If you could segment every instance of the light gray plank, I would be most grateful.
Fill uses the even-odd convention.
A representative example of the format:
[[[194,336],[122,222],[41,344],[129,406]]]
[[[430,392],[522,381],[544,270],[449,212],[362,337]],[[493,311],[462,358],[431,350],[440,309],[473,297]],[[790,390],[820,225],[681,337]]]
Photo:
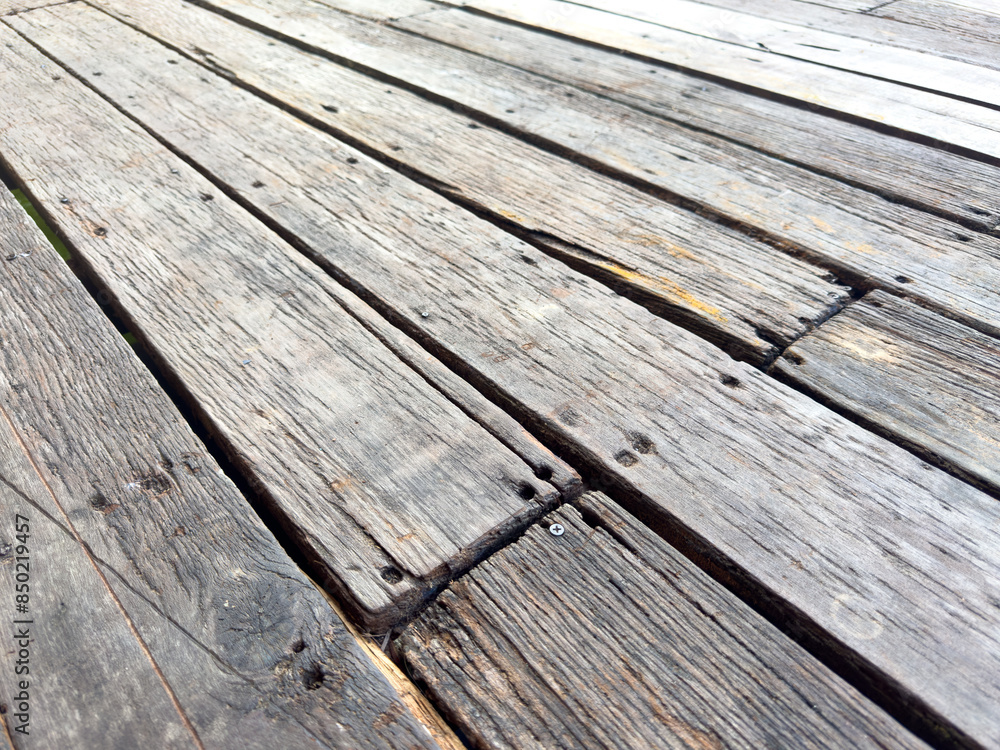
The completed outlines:
[[[169,399],[6,189],[0,193],[0,437],[2,508],[0,590],[8,607],[13,603],[14,514],[31,517],[31,614],[33,619],[31,736],[14,735],[17,748],[82,747],[209,747],[218,748],[331,747],[437,747],[424,727],[416,721],[319,592],[295,566],[189,428]],[[4,703],[10,705],[12,684],[6,673],[0,684]],[[12,632],[6,623],[1,636],[6,654]]]
[[[580,748],[879,747],[922,747],[921,743],[628,514],[601,495],[589,492],[580,499],[580,511],[567,505],[530,529],[526,535],[453,583],[404,633],[400,643],[409,667],[478,748]],[[565,533],[553,537],[548,525],[561,524]]]
[[[595,95],[468,54],[364,22],[304,0],[223,0],[229,10],[278,28],[287,37],[407,82],[410,86],[470,108],[556,150],[569,152],[577,159],[682,198],[769,237],[833,270],[849,282],[916,296],[979,329],[1000,336],[1000,289],[991,260],[1000,252],[1000,240],[791,165],[712,135],[692,131]],[[189,5],[161,0],[139,0],[123,8],[120,0],[97,0],[103,7],[120,8],[147,29],[190,49],[212,50],[212,62],[233,71],[246,83],[406,165],[412,165],[447,186],[451,172],[420,159],[429,130],[408,116],[420,100],[411,100],[395,142],[373,133],[370,124],[380,113],[397,123],[400,92],[370,85],[356,110],[350,99],[332,104],[339,110],[329,113],[332,71],[320,67],[319,81],[301,70],[291,77],[283,67],[268,71],[244,56],[251,37],[239,35],[240,45],[196,9],[172,11]],[[221,30],[209,36],[202,24]]]
[[[243,64],[256,69],[251,59],[265,55],[284,84],[292,80],[298,95],[270,88],[278,96],[310,100],[310,110],[335,119],[337,127],[428,174],[434,184],[449,196],[514,227],[547,250],[596,275],[665,316],[678,321],[738,357],[757,363],[769,362],[780,349],[836,311],[849,295],[825,271],[762,243],[489,128],[478,127],[466,117],[396,88],[389,93],[383,84],[327,62],[317,68],[313,57],[286,47],[268,46],[267,40],[205,12],[178,3],[166,8],[154,2],[119,7],[141,19],[152,13],[171,29],[183,30],[185,42],[213,51],[222,39],[229,39],[226,51],[218,51],[220,66],[234,67],[227,54],[238,53]],[[144,70],[121,58],[115,75],[92,80],[108,95],[135,108],[121,97],[157,84],[162,52],[151,52]],[[266,153],[288,162],[273,129],[261,123],[251,132],[242,127],[232,137],[246,141],[242,148]],[[198,98],[209,93],[188,94],[183,87],[208,90],[199,80],[200,73],[189,72],[190,83],[176,82],[178,100],[197,112]],[[223,98],[234,114],[217,118],[224,123],[233,122],[250,97],[225,90]],[[147,106],[147,117],[161,121],[188,117],[169,108],[159,114]],[[315,134],[299,138],[324,150],[324,140]],[[312,169],[319,179],[327,174],[318,162]],[[184,15],[194,14],[196,24],[184,23]],[[233,28],[237,37],[225,36]]]
[[[1000,353],[1000,342],[920,307],[881,292],[873,292],[788,349],[772,371],[865,424],[974,483],[1000,492]]]
[[[940,2],[933,0],[899,0],[873,11],[874,15],[904,23],[936,29],[963,38],[978,40],[993,44],[1000,38],[1000,10],[990,13],[958,3]]]
[[[244,474],[252,482],[354,614],[373,630],[384,629],[419,605],[428,592],[537,515],[556,498],[556,492],[521,460],[395,355],[335,301],[345,292],[197,173],[64,72],[53,76],[55,65],[7,30],[3,41],[15,45],[4,87],[13,106],[4,110],[3,152],[16,175],[33,178],[29,189],[68,238],[162,367],[186,394]]]
[[[730,138],[764,152],[860,186],[892,199],[960,222],[985,232],[1000,226],[1000,204],[994,187],[1000,176],[998,168],[936,148],[900,139],[814,111],[755,96],[714,82],[615,53],[456,9],[447,9],[399,21],[393,25],[604,96],[660,117]],[[790,0],[795,6],[808,5]]]
[[[1000,508],[992,499],[744,364],[734,362],[696,338],[387,170],[382,188],[351,191],[371,216],[349,235],[347,222],[331,248],[329,226],[319,226],[295,206],[283,210],[265,195],[244,199],[271,210],[306,249],[400,326],[563,453],[577,458],[594,478],[617,488],[630,502],[755,596],[778,604],[789,622],[926,727],[987,743],[1000,736],[990,710],[1000,695],[1000,635],[991,611],[1000,594]],[[241,156],[201,165],[236,194],[254,195],[252,169]],[[434,243],[362,241],[357,236],[392,237],[405,225],[410,232],[432,226]],[[271,178],[261,167],[258,173],[292,195],[299,173],[285,171]],[[226,137],[200,146],[196,158],[226,154]],[[354,176],[346,159],[330,158],[331,174]],[[196,142],[171,133],[169,138],[194,150]],[[58,32],[45,34],[45,47],[59,43]],[[331,187],[319,200],[345,195]],[[80,35],[79,17],[74,19],[72,36]],[[228,169],[245,176],[230,183]],[[32,35],[41,42],[43,21]]]
[[[623,49],[646,57],[830,109],[992,157],[1000,156],[997,135],[1000,130],[1000,113],[992,109],[945,96],[781,56],[767,54],[764,50],[752,51],[728,43],[665,28],[654,24],[555,0],[457,0],[448,4],[470,8],[582,39],[614,49]]]

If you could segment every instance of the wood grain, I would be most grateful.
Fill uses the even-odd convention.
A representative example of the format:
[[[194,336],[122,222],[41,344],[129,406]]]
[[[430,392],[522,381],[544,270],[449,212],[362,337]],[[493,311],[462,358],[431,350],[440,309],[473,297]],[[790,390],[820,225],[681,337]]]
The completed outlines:
[[[201,10],[181,11],[186,5],[145,2],[113,5],[175,43],[212,51],[217,64],[253,77],[254,59],[269,59],[267,92],[332,122],[339,131],[417,169],[450,198],[488,214],[559,257],[591,273],[663,315],[699,333],[737,357],[760,364],[771,361],[780,349],[839,309],[849,294],[823,270],[750,238],[546,152],[419,97],[326,62],[317,67],[314,57],[281,45],[268,46],[267,39]],[[144,122],[190,119],[201,108],[200,99],[216,89],[230,113],[205,129],[229,128],[244,150],[269,154],[286,163],[288,150],[281,147],[274,127],[232,128],[252,108],[252,119],[278,117],[256,99],[216,80],[213,90],[197,66],[178,66],[169,85],[188,115],[164,106],[159,95],[144,109]],[[162,51],[150,50],[143,66],[133,66],[125,55],[114,72],[94,81],[104,94],[137,112],[148,86],[161,86]],[[100,35],[115,32],[96,23],[88,41],[81,40],[76,64],[86,67],[102,47]],[[312,181],[328,178],[325,164],[315,160],[312,165],[270,166],[268,170],[313,174]],[[326,149],[326,138],[299,127],[300,150]],[[247,191],[245,196],[273,214],[269,204],[258,191]],[[230,182],[239,186],[250,173],[238,177],[230,168]],[[205,150],[199,156],[217,165],[221,159]],[[170,125],[171,132],[187,133],[191,128]],[[310,214],[321,208],[309,200]]]
[[[747,13],[709,6],[689,0],[583,0],[582,5],[649,22],[662,27],[751,49],[769,59],[774,56],[782,56],[810,62],[840,71],[848,71],[994,106],[1000,104],[1000,72],[972,64],[941,58],[923,51],[909,50],[802,25],[795,22],[770,19]]]
[[[785,160],[865,188],[896,201],[955,220],[981,231],[993,231],[1000,223],[1000,207],[994,187],[1000,174],[998,168],[932,147],[900,139],[811,110],[752,95],[718,83],[633,58],[456,9],[448,9],[401,20],[392,25],[604,96],[666,119],[723,136]],[[795,6],[818,7],[791,0]]]
[[[926,731],[971,745],[1000,742],[991,709],[1000,695],[1000,638],[992,612],[1000,596],[1000,509],[995,500],[742,363],[481,220],[386,170],[384,188],[351,194],[370,215],[356,230],[344,219],[332,244],[330,226],[318,226],[294,206],[285,213],[272,206],[296,240],[381,312],[560,452],[575,458],[595,480],[616,488],[632,507],[753,597],[780,609],[783,620]],[[226,161],[227,173],[203,166],[234,195],[251,194],[253,179],[277,189],[268,202],[279,202],[297,184],[298,174],[232,166],[243,158]],[[402,225],[412,238],[433,230],[434,244],[355,241],[358,234],[391,235]],[[331,174],[350,173],[345,152],[330,152]],[[210,152],[226,153],[227,137],[200,146],[198,160]],[[317,193],[317,201],[347,200],[340,191]],[[216,102],[215,94],[204,107],[207,118]]]
[[[16,107],[4,108],[3,152],[12,173],[26,179],[37,202],[89,266],[98,286],[114,300],[164,371],[178,383],[241,470],[260,492],[350,609],[368,628],[383,630],[418,605],[431,590],[540,512],[557,497],[554,489],[383,344],[335,301],[343,293],[325,274],[238,207],[217,188],[65,73],[48,72],[57,67],[7,30],[3,38],[17,49],[5,88]]]
[[[971,8],[959,3],[939,2],[932,0],[898,0],[898,1],[873,11],[874,15],[895,20],[902,23],[917,25],[939,30],[957,36],[995,44],[1000,33],[1000,13],[995,11],[991,13],[975,8]]]
[[[316,589],[306,580],[201,444],[153,378],[6,190],[0,192],[0,425],[0,493],[2,497],[0,587],[5,602],[13,602],[14,513],[26,513],[31,519],[32,702],[30,737],[14,734],[16,748],[69,747],[211,747],[215,748],[336,747],[436,748],[426,729],[416,721]],[[10,706],[12,682],[6,674],[0,684],[4,703]],[[2,628],[4,653],[10,653],[11,626]]]
[[[1000,422],[1000,342],[917,306],[881,292],[873,292],[789,349],[773,370],[776,374],[896,441],[965,478],[995,492],[1000,491],[1000,442],[997,427]]]
[[[989,68],[1000,69],[1000,49],[995,36],[991,42],[981,38],[968,38],[942,30],[904,23],[878,15],[889,10],[889,3],[870,14],[840,10],[801,0],[698,0],[706,4],[722,7],[776,20],[781,20],[871,41],[924,52]]]
[[[226,8],[279,29],[288,38],[405,81],[413,88],[477,111],[539,143],[602,170],[608,170],[760,232],[862,287],[876,286],[916,297],[983,331],[1000,336],[1000,286],[993,273],[1000,240],[896,203],[737,145],[726,139],[681,127],[595,95],[440,45],[388,30],[301,0],[221,0]],[[370,123],[380,112],[397,113],[399,91],[369,86],[356,112],[351,104],[361,92],[335,103],[336,114],[322,109],[330,103],[330,70],[323,70],[322,94],[309,82],[308,65],[291,76],[282,68],[275,74],[237,59],[228,33],[196,31],[211,21],[192,10],[168,12],[177,3],[145,0],[122,6],[122,0],[96,0],[140,19],[142,28],[185,46],[212,50],[212,60],[255,89],[365,143],[371,143]],[[410,165],[422,152],[442,150],[439,139],[427,143],[430,128],[415,122],[393,142],[375,142],[372,146],[395,161]],[[443,169],[438,173],[447,186],[451,174]]]
[[[790,58],[752,51],[720,41],[672,30],[650,23],[554,0],[455,0],[451,5],[466,7],[589,41],[614,49],[624,49],[642,56],[843,113],[994,158],[1000,156],[1000,112],[979,105]]]
[[[568,505],[531,528],[526,535],[453,583],[405,632],[399,642],[411,670],[478,748],[606,748],[840,747],[917,747],[923,745],[637,521],[598,493],[588,493],[579,500],[582,512]],[[547,528],[556,522],[566,529],[562,536],[553,536]]]

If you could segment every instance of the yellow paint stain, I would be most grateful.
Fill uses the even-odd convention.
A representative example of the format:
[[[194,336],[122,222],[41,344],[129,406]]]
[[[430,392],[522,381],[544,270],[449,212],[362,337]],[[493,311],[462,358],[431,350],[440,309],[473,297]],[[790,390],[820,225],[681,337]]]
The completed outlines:
[[[631,236],[632,241],[645,247],[655,247],[663,249],[671,255],[675,257],[691,260],[696,260],[695,255],[686,249],[657,236],[656,235],[643,233],[644,234],[635,234]]]
[[[502,209],[497,209],[499,213],[505,217],[510,220],[517,223],[526,223],[526,219],[512,212]]]
[[[727,322],[727,318],[723,316],[718,309],[702,302],[689,292],[674,282],[664,277],[656,278],[609,263],[598,263],[599,266],[632,283],[640,283],[645,286],[655,288],[680,301],[690,307],[708,315],[723,323]]]
[[[875,249],[870,243],[858,243],[846,241],[844,243],[845,248],[853,252],[870,255],[879,254],[885,255],[885,252]]]
[[[833,228],[829,224],[822,220],[816,217],[810,215],[808,218],[812,221],[815,226],[822,231],[828,233],[833,233]]]

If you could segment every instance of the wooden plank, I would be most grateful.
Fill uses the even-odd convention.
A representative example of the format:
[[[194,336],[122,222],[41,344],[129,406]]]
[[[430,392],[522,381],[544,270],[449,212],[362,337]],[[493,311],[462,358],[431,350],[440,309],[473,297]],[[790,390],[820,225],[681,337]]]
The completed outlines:
[[[900,22],[877,15],[839,10],[800,0],[697,0],[704,4],[740,11],[766,18],[784,21],[880,43],[928,53],[994,69],[1000,69],[1000,46],[993,41],[966,38],[940,30]]]
[[[988,13],[951,3],[932,0],[896,0],[898,1],[872,11],[874,15],[901,22],[935,29],[962,37],[994,43],[1000,38],[1000,12]]]
[[[404,91],[386,92],[384,85],[325,62],[319,72],[306,54],[267,45],[267,41],[254,33],[256,46],[239,45],[244,54],[266,54],[278,71],[305,69],[313,108],[326,116],[335,115],[344,127],[426,171],[447,194],[514,226],[555,254],[596,273],[624,293],[719,344],[735,356],[758,364],[769,363],[782,348],[837,310],[848,297],[848,291],[830,279],[829,272],[717,224],[492,129],[470,127],[470,119]],[[103,76],[91,79],[101,92],[157,126],[158,131],[191,134],[182,146],[217,167],[234,160],[206,144],[211,133],[225,127],[231,152],[264,153],[237,175],[228,166],[227,181],[246,186],[259,179],[261,160],[277,160],[266,171],[309,175],[310,193],[330,177],[326,159],[291,164],[286,155],[324,152],[330,139],[306,126],[287,128],[288,119],[249,94],[219,80],[205,81],[202,68],[185,60],[175,66],[168,85],[160,75],[165,49],[93,12],[80,18],[94,18],[75,52],[70,39],[54,42],[70,64],[84,72],[100,59]],[[306,193],[293,198],[283,185],[281,198],[254,189],[242,193],[280,221],[293,204],[320,216],[316,221],[341,223],[344,211],[333,207],[334,196],[323,210]],[[199,49],[213,48],[215,15],[196,10]],[[111,33],[129,53],[106,60],[101,36]],[[200,116],[205,97],[217,98],[212,121]],[[203,120],[203,136],[196,136],[189,122]],[[358,181],[367,168],[355,166],[351,180]],[[133,49],[143,50],[143,65],[136,64]],[[412,241],[412,229],[392,242]],[[337,89],[336,105],[330,105],[330,86]],[[290,137],[298,145],[292,150],[283,145]],[[24,28],[43,22],[25,18]],[[231,124],[254,121],[253,129]],[[449,144],[446,152],[435,148],[441,141]],[[177,101],[164,108],[164,96]],[[269,204],[284,201],[276,211]]]
[[[565,455],[575,457],[595,479],[616,488],[623,498],[752,597],[780,609],[780,617],[922,727],[960,741],[988,744],[1000,738],[991,710],[1000,695],[1000,637],[990,613],[1000,594],[1000,509],[995,500],[830,411],[745,364],[735,362],[697,338],[439,198],[386,172],[386,187],[364,198],[363,211],[373,210],[363,230],[376,236],[409,228],[406,243],[350,242],[346,223],[339,224],[337,246],[330,247],[331,225],[320,225],[294,207],[279,215],[300,243],[398,325]],[[230,183],[226,173],[201,165],[233,194],[252,195],[251,179],[270,179],[282,192],[252,200],[274,202],[296,185],[297,169],[270,176],[262,168]],[[436,242],[428,247],[411,239],[430,216]],[[203,153],[226,153],[226,136],[202,147]],[[400,207],[403,214],[387,214],[373,204]],[[46,33],[46,46],[59,43],[59,33]],[[187,15],[187,26],[201,25],[201,15]],[[423,207],[414,213],[407,195],[416,197]],[[64,36],[80,35],[76,18]],[[332,156],[331,175],[346,160]],[[318,204],[340,193],[316,193]],[[228,164],[248,161],[238,154]],[[42,22],[32,33],[41,39]]]
[[[336,302],[347,293],[203,178],[69,75],[55,76],[40,66],[57,67],[7,30],[3,40],[14,45],[5,90],[17,107],[4,108],[2,149],[11,172],[28,182],[37,202],[69,239],[163,369],[177,383],[247,477],[254,484],[352,612],[372,630],[385,629],[419,605],[425,595],[552,504],[558,494],[515,455],[406,364]],[[343,164],[350,154],[332,144],[326,157]]]
[[[504,748],[773,747],[915,747],[923,745],[645,527],[601,495],[589,492],[580,499],[581,511],[567,505],[530,529],[526,535],[453,583],[404,633],[400,643],[410,669],[477,747]],[[566,531],[553,537],[548,525],[558,523]]]
[[[980,330],[1000,336],[1000,287],[992,260],[1000,251],[1000,241],[761,154],[712,135],[695,132],[597,96],[465,53],[364,22],[301,0],[224,0],[226,7],[275,26],[290,39],[302,40],[354,65],[374,67],[380,76],[405,80],[413,88],[453,102],[582,161],[692,202],[772,238],[864,289],[876,286],[915,297]],[[196,50],[211,50],[210,65],[221,66],[263,95],[291,107],[389,158],[448,186],[452,174],[437,163],[447,141],[427,141],[428,127],[412,116],[420,105],[419,98],[407,96],[382,84],[346,88],[359,78],[324,66],[314,57],[263,70],[248,53],[255,37],[195,9],[173,11],[190,5],[162,0],[94,0],[106,8],[120,8],[149,33],[160,36],[204,59]],[[345,95],[329,110],[333,80]],[[373,128],[381,116],[391,134]],[[268,55],[282,54],[277,45],[267,46]],[[257,35],[255,49],[268,44]]]
[[[652,23],[662,27],[749,48],[769,59],[778,55],[920,88],[995,106],[1000,104],[1000,72],[967,63],[941,58],[923,51],[908,50],[805,26],[683,0],[582,0],[585,6]]]
[[[910,303],[881,292],[874,292],[791,347],[776,365],[774,372],[873,429],[889,436],[930,460],[981,486],[1000,492],[1000,445],[995,428],[1000,422],[1000,342]]]
[[[1000,208],[994,187],[1000,174],[998,168],[942,150],[896,138],[816,112],[752,95],[663,67],[652,67],[643,61],[455,9],[446,9],[400,21],[394,26],[611,98],[654,115],[726,137],[778,157],[868,189],[899,202],[946,217],[982,231],[993,231],[1000,223]]]
[[[362,17],[378,21],[394,20],[435,10],[441,8],[438,4],[429,0],[380,0],[377,7],[364,0],[338,0],[340,9]]]
[[[0,192],[0,332],[0,492],[2,496],[0,590],[8,606],[14,605],[17,513],[30,518],[31,698],[29,738],[18,734],[11,711],[4,717],[19,747],[193,747],[248,748],[330,746],[437,747],[424,727],[415,720],[318,591],[305,579],[193,433],[153,378],[6,190]],[[13,706],[12,681],[6,673],[0,684],[4,704]],[[3,627],[3,653],[10,653],[11,628]]]
[[[1000,112],[967,102],[786,57],[746,49],[720,41],[695,36],[634,19],[555,0],[454,0],[451,5],[472,8],[483,12],[635,54],[842,113],[994,158],[1000,156]]]

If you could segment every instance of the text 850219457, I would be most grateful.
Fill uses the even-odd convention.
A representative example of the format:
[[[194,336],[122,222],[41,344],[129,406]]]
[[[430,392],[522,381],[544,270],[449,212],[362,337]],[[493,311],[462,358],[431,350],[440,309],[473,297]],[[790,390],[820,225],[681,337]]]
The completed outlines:
[[[31,677],[30,663],[33,621],[30,616],[31,585],[30,578],[30,522],[28,517],[17,513],[15,517],[15,544],[13,549],[14,605],[13,632],[14,654],[13,666],[14,674],[14,687],[12,705],[8,707],[8,728],[14,732],[26,735],[30,733],[30,699]]]

